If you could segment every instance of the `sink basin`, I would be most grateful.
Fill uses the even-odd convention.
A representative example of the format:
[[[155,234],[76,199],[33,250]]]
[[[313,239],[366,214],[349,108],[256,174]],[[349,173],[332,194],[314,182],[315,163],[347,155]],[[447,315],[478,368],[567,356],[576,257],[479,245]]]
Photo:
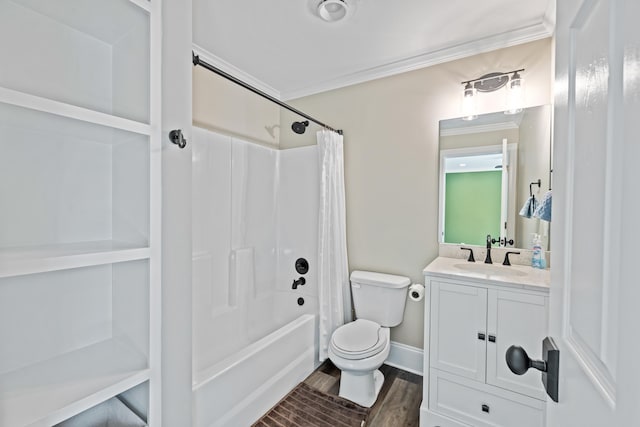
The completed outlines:
[[[455,264],[454,267],[458,269],[463,271],[486,275],[491,276],[513,277],[514,276],[525,276],[527,274],[512,267],[498,265],[479,263],[462,263],[460,264]]]

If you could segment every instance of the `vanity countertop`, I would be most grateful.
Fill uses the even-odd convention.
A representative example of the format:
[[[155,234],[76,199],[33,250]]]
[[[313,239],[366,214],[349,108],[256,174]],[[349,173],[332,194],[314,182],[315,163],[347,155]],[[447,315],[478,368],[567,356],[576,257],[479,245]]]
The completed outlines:
[[[457,258],[438,257],[426,267],[422,272],[426,275],[454,279],[462,279],[469,280],[473,282],[526,289],[530,289],[539,291],[544,290],[548,291],[550,286],[550,269],[538,269],[528,266],[518,265],[504,266],[500,264],[486,264],[482,262],[469,262],[463,259]]]

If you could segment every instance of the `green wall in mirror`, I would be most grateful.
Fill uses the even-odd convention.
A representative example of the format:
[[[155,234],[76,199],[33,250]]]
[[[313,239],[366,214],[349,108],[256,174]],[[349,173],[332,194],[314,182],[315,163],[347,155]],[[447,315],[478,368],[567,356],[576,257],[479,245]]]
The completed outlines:
[[[474,245],[483,245],[486,241],[486,235],[498,236],[500,231],[500,213],[502,171],[488,171],[480,172],[447,173],[445,186],[447,197],[445,203],[445,220],[444,243],[460,243]]]

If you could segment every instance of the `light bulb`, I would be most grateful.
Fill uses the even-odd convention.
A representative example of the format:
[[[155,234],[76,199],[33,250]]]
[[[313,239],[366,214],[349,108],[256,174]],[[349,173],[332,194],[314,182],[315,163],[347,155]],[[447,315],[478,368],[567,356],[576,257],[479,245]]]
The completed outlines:
[[[519,73],[515,72],[511,78],[508,86],[507,101],[507,109],[505,110],[505,114],[516,114],[521,112],[523,108],[524,102],[524,82]]]
[[[476,105],[476,90],[469,81],[465,86],[463,90],[462,97],[462,115],[463,120],[473,120],[477,118]]]

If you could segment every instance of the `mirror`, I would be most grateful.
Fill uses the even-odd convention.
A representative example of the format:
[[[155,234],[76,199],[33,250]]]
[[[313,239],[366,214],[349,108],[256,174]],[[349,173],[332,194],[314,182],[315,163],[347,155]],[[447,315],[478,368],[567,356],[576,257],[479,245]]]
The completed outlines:
[[[502,112],[479,115],[475,120],[453,119],[440,121],[440,169],[439,234],[441,243],[447,243],[485,246],[487,233],[504,244],[497,242],[493,246],[504,246],[527,249],[531,248],[534,234],[540,235],[542,246],[548,251],[550,241],[549,222],[536,218],[526,209],[520,214],[532,195],[538,204],[551,187],[551,106],[529,107],[516,114],[508,115]]]

